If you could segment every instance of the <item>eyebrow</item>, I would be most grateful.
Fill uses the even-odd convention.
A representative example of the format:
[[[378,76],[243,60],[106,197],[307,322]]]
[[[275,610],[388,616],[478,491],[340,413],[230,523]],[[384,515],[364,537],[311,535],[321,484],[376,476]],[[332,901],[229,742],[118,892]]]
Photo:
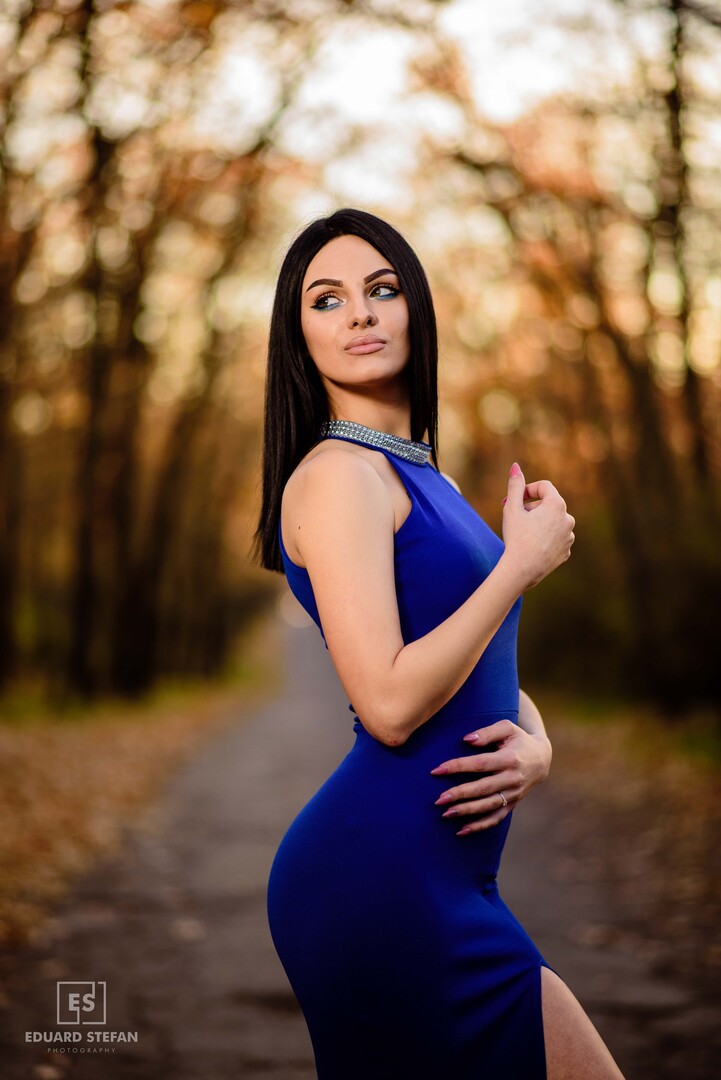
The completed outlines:
[[[335,287],[343,287],[343,281],[336,279],[322,278],[314,281],[307,287],[306,292],[315,287],[321,285],[329,285]],[[364,283],[367,284],[379,277],[391,274],[398,276],[396,272],[389,268],[382,268],[372,273],[364,278]]]

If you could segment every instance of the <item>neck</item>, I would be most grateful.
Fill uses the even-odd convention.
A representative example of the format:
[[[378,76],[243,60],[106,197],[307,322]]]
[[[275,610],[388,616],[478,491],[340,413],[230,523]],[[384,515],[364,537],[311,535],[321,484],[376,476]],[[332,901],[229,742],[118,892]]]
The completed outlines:
[[[410,405],[407,401],[401,406],[365,399],[354,399],[346,402],[343,407],[334,406],[331,402],[329,409],[329,419],[351,421],[379,431],[409,439],[411,438],[410,427]]]

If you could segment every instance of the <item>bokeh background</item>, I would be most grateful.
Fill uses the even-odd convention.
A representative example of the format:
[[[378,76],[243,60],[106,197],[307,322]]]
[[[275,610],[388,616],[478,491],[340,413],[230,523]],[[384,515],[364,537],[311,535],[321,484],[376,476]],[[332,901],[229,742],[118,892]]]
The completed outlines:
[[[27,813],[5,862],[9,880],[21,879],[23,903],[0,897],[0,923],[21,938],[38,896],[56,888],[37,868],[58,839],[28,808],[51,796],[64,810],[65,864],[76,867],[83,825],[68,811],[73,783],[27,762],[51,740],[56,755],[76,718],[102,706],[139,708],[165,685],[213,686],[241,668],[260,612],[272,611],[284,581],[253,564],[249,552],[258,514],[265,346],[275,275],[294,232],[320,213],[351,204],[384,215],[408,237],[429,272],[441,337],[440,463],[497,530],[508,467],[518,459],[529,479],[548,475],[561,490],[578,522],[572,560],[525,599],[519,656],[525,684],[558,694],[568,708],[602,717],[620,703],[674,737],[673,754],[695,753],[693,769],[714,769],[719,759],[719,617],[721,590],[721,11],[716,0],[510,0],[286,0],[98,2],[5,0],[0,15],[0,702],[10,756],[35,786],[9,785],[9,810]],[[63,764],[68,777],[86,752],[95,771],[83,775],[85,798],[120,781],[90,753],[91,727],[86,724]],[[716,899],[702,844],[684,887],[688,898]],[[697,943],[691,968],[718,971],[721,956]],[[146,738],[142,754],[127,751],[134,770],[156,751]],[[121,756],[127,733],[108,738],[105,753]],[[116,801],[127,808],[138,793],[123,788]]]
[[[217,673],[228,659],[236,629],[276,584],[249,562],[249,541],[257,511],[265,341],[275,273],[284,249],[299,226],[339,205],[360,205],[386,216],[410,237],[432,278],[441,331],[441,457],[466,494],[495,524],[509,462],[520,459],[528,477],[551,476],[580,522],[573,561],[528,602],[521,656],[528,675],[649,698],[671,714],[718,700],[717,614],[721,601],[719,480],[721,359],[721,12],[717,6],[679,0],[548,4],[540,15],[530,0],[495,6],[464,0],[359,3],[324,0],[273,2],[26,3],[9,0],[0,21],[3,110],[0,260],[0,581],[0,677],[5,688],[40,685],[51,699],[141,694],[164,676]]]

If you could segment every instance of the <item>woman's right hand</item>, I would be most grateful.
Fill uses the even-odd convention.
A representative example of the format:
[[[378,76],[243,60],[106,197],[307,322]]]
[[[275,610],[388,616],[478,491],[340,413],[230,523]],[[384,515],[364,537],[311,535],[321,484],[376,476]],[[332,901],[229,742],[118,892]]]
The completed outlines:
[[[505,545],[504,561],[511,563],[519,575],[524,591],[536,585],[569,558],[575,537],[573,531],[575,520],[567,511],[566,503],[554,485],[546,479],[527,484],[518,463],[514,463],[509,476],[508,493],[504,503],[502,532]]]

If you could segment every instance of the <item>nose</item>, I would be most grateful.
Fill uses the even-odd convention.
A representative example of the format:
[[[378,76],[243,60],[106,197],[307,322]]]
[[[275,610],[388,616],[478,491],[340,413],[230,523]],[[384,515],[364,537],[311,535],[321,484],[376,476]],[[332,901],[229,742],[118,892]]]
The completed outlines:
[[[368,299],[364,293],[362,297],[358,297],[350,301],[348,305],[348,324],[349,328],[374,326],[378,321],[377,316],[370,306]]]

